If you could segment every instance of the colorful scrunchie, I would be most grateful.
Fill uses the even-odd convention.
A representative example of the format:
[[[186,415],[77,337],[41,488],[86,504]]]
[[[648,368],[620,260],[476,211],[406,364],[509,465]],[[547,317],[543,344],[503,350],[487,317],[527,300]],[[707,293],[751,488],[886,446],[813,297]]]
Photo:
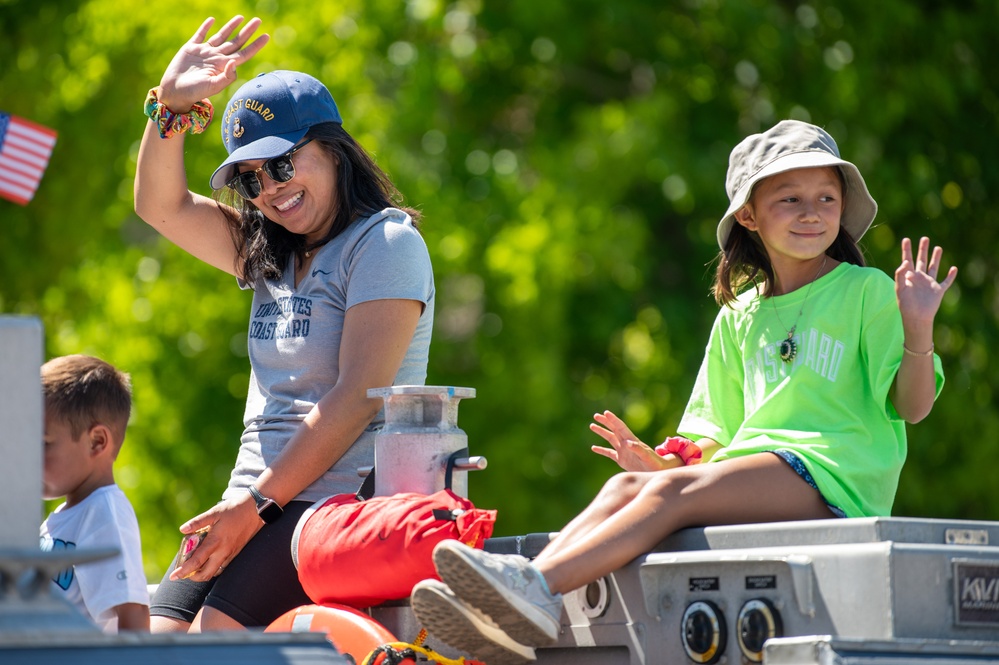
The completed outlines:
[[[159,100],[160,88],[154,87],[148,91],[144,106],[144,114],[155,122],[161,138],[170,138],[189,130],[193,135],[203,132],[212,119],[214,110],[210,101],[205,99],[195,103],[189,112],[183,113],[175,113],[171,111]]]

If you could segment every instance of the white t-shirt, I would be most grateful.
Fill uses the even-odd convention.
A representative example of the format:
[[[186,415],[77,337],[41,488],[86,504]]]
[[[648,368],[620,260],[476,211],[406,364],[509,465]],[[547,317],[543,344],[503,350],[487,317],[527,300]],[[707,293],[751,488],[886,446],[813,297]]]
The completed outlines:
[[[116,606],[127,603],[150,604],[143,567],[140,535],[135,513],[128,499],[117,485],[109,485],[98,489],[80,503],[70,508],[64,503],[54,510],[40,527],[40,544],[43,551],[70,549],[92,550],[110,548],[118,549],[121,554],[94,562],[76,565],[60,573],[52,582],[53,593],[64,598],[106,633],[118,633],[117,616],[112,610]]]

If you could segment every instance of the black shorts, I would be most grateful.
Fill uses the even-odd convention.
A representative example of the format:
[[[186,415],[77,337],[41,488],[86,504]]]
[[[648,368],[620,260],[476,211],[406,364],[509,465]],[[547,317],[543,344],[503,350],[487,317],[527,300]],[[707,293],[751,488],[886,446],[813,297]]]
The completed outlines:
[[[267,626],[287,611],[313,602],[304,592],[291,556],[290,545],[293,533],[301,516],[313,503],[305,501],[292,501],[285,506],[283,516],[273,524],[265,525],[229,564],[222,574],[207,582],[184,580],[171,581],[168,577],[177,564],[176,558],[169,568],[150,603],[150,615],[177,619],[191,623],[203,605],[216,609],[247,627]]]

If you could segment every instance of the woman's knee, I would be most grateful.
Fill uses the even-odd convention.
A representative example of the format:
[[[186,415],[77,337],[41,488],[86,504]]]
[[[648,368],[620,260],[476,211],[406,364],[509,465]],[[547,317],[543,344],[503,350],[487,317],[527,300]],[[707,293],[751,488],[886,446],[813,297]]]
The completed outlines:
[[[187,633],[192,624],[177,618],[154,615],[150,617],[150,633]]]
[[[198,614],[191,628],[191,632],[210,632],[238,630],[244,629],[244,626],[239,622],[221,611],[211,607],[205,606]]]

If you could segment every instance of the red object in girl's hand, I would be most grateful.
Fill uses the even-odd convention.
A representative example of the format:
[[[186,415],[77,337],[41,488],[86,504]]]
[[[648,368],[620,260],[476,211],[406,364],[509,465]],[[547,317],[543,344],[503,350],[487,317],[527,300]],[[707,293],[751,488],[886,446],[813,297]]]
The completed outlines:
[[[702,453],[701,448],[687,438],[679,436],[670,436],[661,444],[655,448],[655,452],[661,456],[669,454],[673,454],[679,457],[684,465],[694,464],[699,463],[702,457]]]

